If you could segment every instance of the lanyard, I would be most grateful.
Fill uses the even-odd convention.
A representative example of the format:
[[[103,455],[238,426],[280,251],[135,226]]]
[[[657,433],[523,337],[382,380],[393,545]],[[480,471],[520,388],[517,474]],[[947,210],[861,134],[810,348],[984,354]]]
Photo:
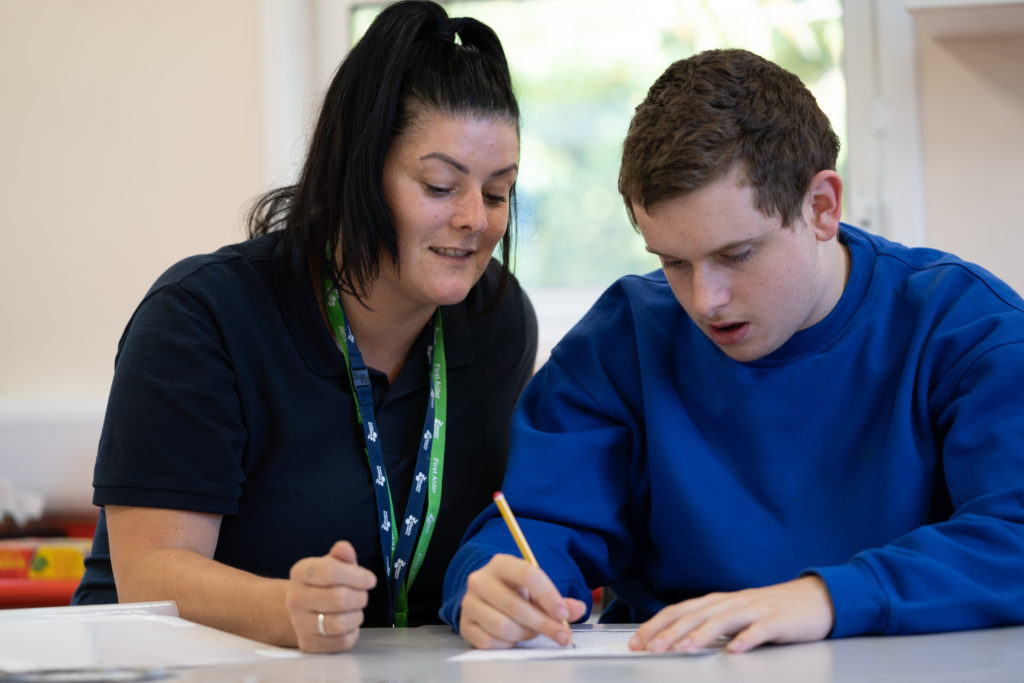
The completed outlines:
[[[429,398],[413,481],[403,520],[396,519],[379,435],[377,431],[369,373],[344,314],[338,293],[329,279],[324,277],[325,302],[327,313],[337,340],[346,340],[340,345],[345,358],[357,406],[357,416],[363,428],[365,449],[373,480],[378,512],[380,539],[387,580],[389,604],[389,623],[403,627],[407,625],[407,594],[423,562],[436,522],[440,503],[444,462],[446,407],[446,366],[440,309],[436,311],[433,329],[433,344],[427,349],[431,369]],[[427,513],[422,515],[425,501]]]

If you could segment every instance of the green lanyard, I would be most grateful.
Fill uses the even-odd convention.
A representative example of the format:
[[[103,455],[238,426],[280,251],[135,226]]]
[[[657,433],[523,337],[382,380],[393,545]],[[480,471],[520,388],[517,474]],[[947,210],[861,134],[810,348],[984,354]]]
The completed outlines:
[[[344,355],[357,407],[357,416],[364,432],[364,446],[374,484],[382,552],[385,559],[389,603],[388,612],[390,623],[403,628],[408,622],[408,592],[424,560],[437,519],[440,504],[444,462],[447,392],[446,383],[446,365],[440,308],[436,311],[433,328],[433,343],[428,350],[430,365],[430,392],[422,436],[418,450],[415,473],[403,520],[396,519],[374,412],[369,373],[344,315],[339,296],[330,279],[325,277],[323,283],[325,295],[325,305],[332,329]],[[426,502],[426,517],[421,516]]]

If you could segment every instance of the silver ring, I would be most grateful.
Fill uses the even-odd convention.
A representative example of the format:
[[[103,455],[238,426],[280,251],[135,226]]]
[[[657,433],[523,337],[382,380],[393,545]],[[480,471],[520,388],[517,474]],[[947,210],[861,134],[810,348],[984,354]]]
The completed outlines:
[[[317,630],[320,636],[324,637],[328,637],[328,634],[325,629],[325,614],[321,612],[317,614]]]

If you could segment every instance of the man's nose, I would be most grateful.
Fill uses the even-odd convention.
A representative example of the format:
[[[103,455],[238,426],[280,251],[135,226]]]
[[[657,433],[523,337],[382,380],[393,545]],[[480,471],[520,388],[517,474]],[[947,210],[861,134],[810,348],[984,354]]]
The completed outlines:
[[[711,319],[732,300],[728,276],[712,266],[702,266],[693,268],[691,284],[695,311],[702,317]]]

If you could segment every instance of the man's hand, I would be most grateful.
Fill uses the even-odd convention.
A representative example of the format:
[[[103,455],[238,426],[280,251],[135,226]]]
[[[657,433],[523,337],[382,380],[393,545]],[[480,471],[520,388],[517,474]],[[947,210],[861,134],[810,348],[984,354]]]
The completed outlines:
[[[512,647],[518,642],[530,639],[542,634],[563,645],[570,643],[572,634],[565,621],[574,621],[582,617],[586,610],[585,602],[570,598],[563,598],[545,573],[524,560],[508,555],[496,555],[486,565],[468,576],[467,591],[461,605],[459,628],[463,637],[477,648],[487,649]]]
[[[301,559],[292,566],[286,593],[286,604],[300,649],[306,652],[336,652],[351,649],[356,642],[363,619],[363,609],[368,601],[368,593],[376,584],[375,574],[357,564],[355,549],[346,541],[338,541],[326,556]]]
[[[670,649],[685,651],[711,646],[720,636],[732,637],[725,649],[735,653],[746,651],[765,643],[790,643],[820,640],[828,635],[834,623],[833,607],[826,586],[820,577],[809,575],[781,584],[727,593],[713,593],[666,607],[639,628],[629,644],[631,649],[664,652]]]

